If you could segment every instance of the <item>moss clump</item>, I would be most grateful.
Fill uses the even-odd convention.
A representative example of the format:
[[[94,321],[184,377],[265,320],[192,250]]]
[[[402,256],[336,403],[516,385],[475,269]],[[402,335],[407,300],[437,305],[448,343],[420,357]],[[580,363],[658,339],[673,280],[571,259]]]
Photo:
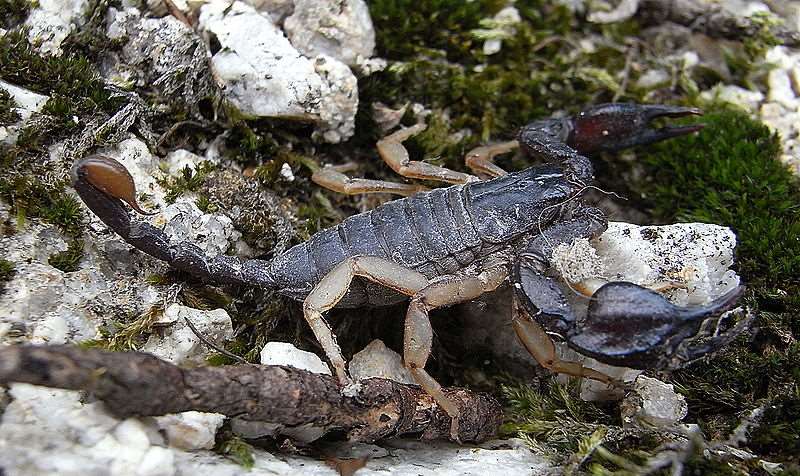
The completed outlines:
[[[167,203],[173,203],[177,198],[185,193],[197,191],[203,184],[208,174],[214,170],[215,166],[209,162],[204,162],[199,163],[195,169],[193,169],[187,165],[182,169],[179,175],[165,178],[159,182],[166,192],[165,199]]]
[[[769,456],[795,455],[794,462],[800,465],[800,424],[800,387],[795,387],[795,393],[779,398],[772,402],[765,410],[760,424],[750,435],[748,446],[761,454]],[[795,377],[800,382],[800,374]]]
[[[11,95],[4,89],[0,88],[0,126],[4,126],[15,123],[20,119],[20,115],[15,111],[16,103]]]
[[[111,99],[111,93],[105,86],[94,65],[85,57],[74,55],[66,55],[59,57],[39,54],[28,42],[26,29],[11,30],[0,38],[0,78],[8,82],[41,94],[92,101],[96,107],[114,109],[117,103]]]
[[[82,214],[76,200],[66,193],[67,169],[56,167],[44,160],[49,146],[76,133],[89,122],[112,114],[122,102],[119,98],[114,98],[89,60],[79,55],[67,54],[60,57],[41,55],[27,42],[27,29],[14,29],[0,37],[0,76],[3,80],[36,92],[50,96],[41,113],[35,114],[21,130],[16,145],[0,146],[0,197],[9,202],[20,222],[27,217],[36,217],[58,225],[72,238],[80,234]],[[56,262],[68,265],[60,257]]]
[[[214,451],[227,457],[247,470],[252,469],[255,463],[253,452],[254,448],[242,439],[226,431],[226,437],[216,444]]]
[[[15,267],[14,263],[6,259],[0,258],[0,294],[4,291],[6,283],[12,279],[15,273]]]
[[[63,251],[55,253],[48,258],[48,263],[52,266],[64,272],[73,272],[78,270],[79,263],[83,256],[83,240],[75,238],[68,243],[68,248]]]
[[[601,408],[591,402],[586,402],[577,397],[577,387],[564,385],[552,380],[540,388],[536,388],[526,385],[501,385],[501,392],[508,405],[507,415],[511,418],[501,427],[501,433],[522,437],[532,445],[541,448],[554,455],[560,454],[564,457],[576,452],[585,437],[599,431],[604,432],[612,420]]]
[[[47,182],[38,177],[8,174],[0,177],[0,198],[9,203],[17,215],[19,221],[24,222],[26,217],[36,217],[58,226],[67,234],[74,237],[78,236],[82,227],[81,222],[84,216],[80,204],[74,196],[67,194],[64,190],[66,183],[62,181]]]
[[[468,2],[457,0],[434,0],[423,2],[416,2],[409,0],[383,0],[370,3],[370,11],[376,31],[376,46],[381,55],[393,60],[403,59],[424,49],[438,49],[450,52],[449,59],[455,61],[469,56],[476,39],[469,32],[480,27],[480,20],[499,11],[508,2],[495,0],[483,0]]]
[[[153,306],[129,322],[113,322],[106,326],[101,332],[104,338],[102,342],[98,342],[98,346],[107,348],[116,351],[126,351],[137,350],[146,340],[152,330],[154,323],[163,315],[164,309],[162,306]]]
[[[23,23],[26,19],[30,11],[32,4],[32,2],[28,0],[0,0],[0,27],[7,30],[15,27]]]
[[[535,118],[547,116],[560,109],[574,110],[583,104],[614,99],[639,99],[638,93],[626,90],[621,82],[607,71],[621,71],[625,64],[624,33],[635,32],[635,24],[601,27],[580,21],[563,5],[537,0],[515,2],[522,21],[508,26],[514,31],[503,35],[502,50],[492,55],[483,54],[483,43],[487,35],[491,36],[492,17],[506,2],[483,1],[469,2],[446,1],[424,2],[383,0],[371,4],[371,14],[376,25],[378,54],[396,61],[385,71],[375,74],[360,83],[362,119],[371,112],[366,108],[375,100],[394,105],[402,101],[417,101],[447,117],[445,136],[459,138],[441,150],[441,141],[426,144],[425,135],[409,140],[411,154],[442,155],[448,165],[461,167],[461,156],[465,149],[480,142],[510,137],[518,127]],[[575,44],[588,33],[601,35],[592,52],[576,50]]]
[[[0,282],[9,281],[13,276],[15,272],[15,267],[12,261],[0,258]]]

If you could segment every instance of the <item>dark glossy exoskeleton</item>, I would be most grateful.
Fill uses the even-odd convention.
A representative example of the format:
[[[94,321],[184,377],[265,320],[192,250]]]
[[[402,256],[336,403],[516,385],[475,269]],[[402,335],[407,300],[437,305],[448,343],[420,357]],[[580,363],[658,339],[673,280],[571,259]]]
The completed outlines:
[[[449,187],[425,191],[406,184],[350,179],[340,173],[344,168],[326,168],[314,177],[318,183],[348,193],[385,191],[411,195],[348,218],[269,261],[205,256],[198,247],[186,242],[171,244],[161,229],[131,217],[121,200],[136,208],[131,177],[124,168],[108,157],[92,156],[77,162],[73,170],[73,185],[83,200],[104,222],[133,246],[176,267],[213,281],[260,286],[304,302],[304,314],[344,387],[351,384],[343,357],[322,313],[333,307],[383,306],[410,298],[405,330],[404,360],[414,377],[453,418],[454,433],[460,409],[424,370],[433,338],[428,315],[430,309],[470,300],[509,281],[516,289],[514,326],[524,345],[542,365],[555,371],[612,382],[605,374],[557,358],[550,336],[561,338],[573,349],[607,363],[642,368],[672,368],[719,348],[741,331],[742,326],[710,337],[700,330],[703,322],[734,307],[744,288],[739,287],[700,309],[675,306],[659,294],[631,283],[614,282],[604,285],[592,296],[587,315],[577,318],[556,282],[546,274],[553,248],[577,238],[595,238],[607,228],[604,212],[581,204],[580,195],[593,180],[593,168],[585,154],[641,145],[697,131],[702,125],[650,128],[652,119],[701,114],[696,109],[654,105],[610,104],[591,107],[573,117],[537,121],[520,129],[516,141],[477,149],[467,156],[467,165],[485,179],[409,160],[401,141],[424,128],[424,124],[400,131],[377,143],[382,157],[393,169],[406,176],[451,182]],[[508,174],[490,162],[493,155],[518,146],[527,154],[548,163]]]

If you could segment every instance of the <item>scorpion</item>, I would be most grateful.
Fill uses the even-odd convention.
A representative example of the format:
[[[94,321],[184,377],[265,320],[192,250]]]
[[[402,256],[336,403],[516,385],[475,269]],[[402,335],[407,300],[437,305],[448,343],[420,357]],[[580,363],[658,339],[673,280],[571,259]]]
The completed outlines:
[[[675,106],[614,103],[592,106],[573,116],[538,120],[520,128],[514,141],[479,147],[466,155],[466,164],[475,176],[411,159],[402,142],[425,129],[424,123],[401,129],[376,143],[380,157],[394,170],[404,177],[442,181],[452,185],[428,190],[414,184],[347,177],[351,164],[322,167],[311,178],[322,186],[348,194],[386,192],[406,196],[347,218],[337,225],[321,231],[270,260],[245,259],[224,255],[210,257],[189,241],[172,243],[162,230],[128,213],[123,201],[139,213],[145,213],[136,202],[134,182],[125,167],[108,156],[92,155],[77,161],[71,171],[73,185],[83,202],[109,227],[137,249],[203,279],[223,283],[258,286],[303,302],[303,315],[327,357],[344,392],[356,388],[347,371],[345,359],[323,314],[334,306],[350,308],[386,306],[409,300],[404,326],[403,361],[414,379],[451,418],[451,434],[457,442],[459,409],[425,368],[432,347],[433,333],[428,314],[434,309],[472,300],[509,282],[513,287],[512,324],[522,344],[542,366],[554,372],[593,379],[612,385],[622,384],[601,372],[558,357],[553,340],[563,341],[577,352],[608,364],[643,369],[676,368],[724,346],[743,328],[711,332],[703,325],[735,307],[745,288],[740,285],[704,306],[677,307],[655,291],[627,282],[607,282],[593,293],[585,316],[577,316],[555,278],[548,275],[553,248],[580,238],[596,238],[608,228],[604,212],[581,203],[580,197],[593,181],[593,167],[586,155],[651,143],[699,131],[704,124],[652,126],[654,119],[702,115],[699,109]],[[544,162],[509,174],[494,163],[494,157],[517,149]]]

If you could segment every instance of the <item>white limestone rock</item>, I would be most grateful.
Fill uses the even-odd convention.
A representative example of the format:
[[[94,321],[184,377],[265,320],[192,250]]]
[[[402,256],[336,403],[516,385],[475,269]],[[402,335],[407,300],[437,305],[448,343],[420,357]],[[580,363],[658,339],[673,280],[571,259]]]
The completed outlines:
[[[319,117],[321,126],[314,132],[313,137],[317,140],[321,139],[329,143],[337,143],[345,140],[353,135],[355,128],[354,120],[358,106],[357,79],[347,66],[334,58],[324,55],[319,55],[313,61],[315,71],[323,81],[322,102],[317,113]]]
[[[193,29],[171,15],[155,18],[144,17],[138,9],[132,7],[121,11],[110,7],[108,14],[106,36],[123,45],[119,52],[109,52],[104,56],[102,64],[104,77],[121,88],[146,87],[171,103],[181,103],[199,115],[199,103],[211,101],[214,105],[221,95],[208,67],[208,51],[206,45]]]
[[[230,5],[224,2],[214,2],[202,6],[198,28],[208,38],[214,38],[221,48],[212,56],[211,67],[227,101],[243,115],[251,117],[274,117],[314,121],[317,126],[317,137],[329,142],[337,142],[349,138],[354,133],[354,120],[358,102],[357,80],[345,65],[331,57],[321,55],[313,59],[302,56],[270,20],[245,3],[237,2]]]
[[[282,342],[268,342],[261,351],[260,356],[260,362],[264,365],[277,365],[288,366],[320,374],[331,375],[331,372],[327,365],[316,354],[298,349],[293,344]]]
[[[192,322],[199,334],[211,341],[220,343],[233,337],[232,321],[226,311],[222,309],[206,311],[191,308],[177,304],[171,304],[164,312],[162,317],[155,323],[163,332],[151,335],[141,350],[178,365],[203,365],[208,351],[207,347],[186,323],[186,319]]]
[[[163,440],[156,429],[136,419],[118,420],[106,414],[101,403],[81,403],[79,392],[49,389],[23,384],[12,384],[10,393],[13,399],[6,409],[0,424],[0,467],[12,474],[48,474],[92,476],[111,475],[171,476],[176,474],[174,451],[163,446]]]
[[[284,30],[293,46],[307,57],[312,58],[322,55],[335,58],[345,64],[352,66],[360,63],[373,56],[375,45],[375,33],[367,5],[364,0],[345,0],[334,2],[323,0],[295,0],[293,12],[283,23]]]
[[[196,171],[199,165],[209,161],[209,157],[202,157],[187,150],[183,149],[178,149],[168,153],[164,159],[166,165],[167,173],[172,176],[176,176],[182,173],[185,167],[188,167],[192,172]]]
[[[150,285],[133,282],[129,277],[149,269],[149,261],[143,260],[140,253],[130,253],[130,247],[109,236],[85,239],[84,254],[77,271],[66,273],[51,266],[48,262],[50,255],[67,249],[67,242],[57,228],[32,221],[17,233],[0,237],[0,247],[3,251],[3,258],[15,264],[15,273],[0,295],[0,323],[8,330],[0,335],[0,343],[18,342],[18,338],[39,343],[63,343],[91,339],[96,336],[97,326],[106,319],[113,319],[115,315],[130,316],[143,311],[162,299],[158,289]],[[0,220],[10,219],[8,209],[0,204]]]
[[[165,443],[152,419],[135,419],[119,420],[108,415],[100,403],[81,403],[79,392],[50,389],[15,383],[11,388],[12,400],[0,421],[0,466],[10,474],[23,475],[56,474],[70,476],[169,476],[183,474],[212,474],[222,476],[262,476],[282,474],[331,475],[337,474],[322,460],[305,456],[273,455],[258,448],[253,453],[255,464],[249,471],[228,458],[207,450],[185,451]],[[555,471],[545,457],[534,453],[519,439],[491,441],[477,446],[463,446],[439,442],[400,440],[385,441],[381,447],[365,444],[333,443],[325,446],[329,452],[339,457],[369,456],[366,467],[358,471],[359,475],[397,474],[403,476],[472,474],[483,467],[509,474],[546,475]]]
[[[187,241],[197,246],[209,257],[214,257],[225,253],[231,245],[241,237],[241,233],[235,230],[232,220],[224,214],[208,214],[201,211],[193,201],[179,201],[166,207],[156,223],[165,222],[163,229],[165,233],[169,238],[171,244]]]
[[[360,380],[373,377],[378,377],[392,380],[403,383],[412,384],[416,384],[409,370],[403,365],[402,358],[398,353],[386,347],[384,343],[380,340],[376,339],[371,342],[365,348],[354,355],[348,364],[351,377],[356,380]]]
[[[189,411],[176,414],[166,415],[155,418],[158,426],[164,433],[167,441],[170,446],[186,450],[213,449],[217,430],[221,427],[225,419],[224,415],[216,413],[206,413],[194,411]]]
[[[49,98],[48,96],[39,94],[24,88],[16,86],[10,83],[0,80],[0,88],[8,92],[16,104],[13,109],[19,114],[22,121],[27,120],[32,114],[41,110]]]
[[[28,37],[29,42],[37,48],[43,54],[58,56],[62,55],[61,44],[72,31],[82,25],[84,21],[84,15],[90,0],[41,0],[36,3],[36,7],[30,13],[24,24],[29,28]]]
[[[284,21],[294,10],[294,0],[244,0],[245,3],[252,6],[257,10],[268,14],[272,22],[277,25],[282,25]]]
[[[636,80],[636,87],[647,90],[665,86],[670,82],[671,78],[670,74],[666,71],[662,69],[649,69]]]
[[[659,226],[641,226],[618,222],[611,222],[606,232],[592,242],[593,251],[584,246],[557,247],[553,257],[553,266],[567,278],[578,274],[581,278],[571,282],[581,282],[589,288],[596,288],[608,281],[628,281],[649,288],[670,288],[664,293],[675,303],[683,306],[704,304],[728,292],[739,284],[739,278],[734,271],[729,269],[733,264],[733,253],[737,240],[732,230],[718,225],[698,223],[679,224]]]
[[[366,466],[357,471],[357,476],[374,476],[390,474],[401,476],[456,476],[480,474],[490,469],[492,473],[515,475],[520,474],[535,476],[557,474],[557,470],[543,456],[535,454],[519,439],[491,441],[478,446],[463,446],[433,441],[393,440],[384,444],[388,451],[372,445],[358,445],[353,449],[345,448],[347,444],[326,446],[336,457],[349,458],[357,455],[369,456]],[[279,474],[301,474],[309,476],[332,476],[338,473],[323,460],[303,456],[275,456],[262,450],[255,450],[253,454],[255,461],[254,467],[248,471],[226,458],[208,453],[194,453],[176,452],[176,461],[185,474],[202,474],[211,473],[217,476],[265,476]]]
[[[681,421],[688,414],[688,406],[683,396],[676,393],[673,386],[641,374],[635,381],[633,391],[627,395],[621,406],[623,424],[631,426],[660,427],[671,427]]]
[[[737,106],[748,111],[753,111],[764,101],[765,97],[763,93],[759,91],[755,91],[743,88],[739,86],[718,84],[714,87],[701,93],[701,98],[705,101],[711,102],[717,100]]]
[[[19,119],[16,123],[5,126],[0,126],[0,143],[7,143],[11,144],[15,143],[18,135],[18,131],[21,129],[32,114],[40,111],[48,100],[48,96],[42,95],[0,80],[0,89],[8,92],[15,103],[15,107],[11,109],[18,114]]]
[[[800,101],[796,96],[795,92],[792,86],[792,81],[790,75],[790,70],[780,69],[772,69],[768,75],[768,85],[769,91],[767,99],[770,101],[779,103],[785,107],[788,111],[796,111],[800,106]]]

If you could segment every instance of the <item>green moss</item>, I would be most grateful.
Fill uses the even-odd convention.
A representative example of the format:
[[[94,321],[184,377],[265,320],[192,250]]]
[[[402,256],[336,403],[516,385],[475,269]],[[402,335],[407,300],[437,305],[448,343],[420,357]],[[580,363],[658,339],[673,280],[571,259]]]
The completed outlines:
[[[4,89],[0,88],[0,126],[4,126],[15,123],[20,119],[20,115],[15,111],[16,103],[11,95]]]
[[[378,55],[397,60],[384,71],[360,82],[361,103],[359,127],[364,128],[372,101],[380,101],[390,105],[410,101],[420,102],[435,111],[433,118],[447,116],[444,129],[435,126],[428,134],[411,139],[408,143],[412,153],[421,151],[426,158],[440,156],[448,166],[462,168],[461,156],[466,149],[482,142],[510,137],[518,127],[536,118],[547,116],[560,109],[572,111],[584,104],[614,99],[639,99],[639,93],[630,91],[613,75],[625,66],[624,36],[636,32],[635,23],[602,27],[579,21],[563,5],[537,0],[515,2],[523,21],[511,26],[514,34],[504,34],[502,50],[490,56],[483,54],[483,41],[492,22],[487,20],[506,2],[483,1],[469,2],[442,1],[423,2],[381,0],[371,3],[370,9],[376,26]],[[594,44],[594,51],[576,49],[577,42],[589,32],[604,37]],[[431,141],[435,130],[437,141]]]
[[[67,250],[55,253],[48,258],[48,263],[52,266],[64,272],[71,272],[76,271],[79,269],[78,265],[83,256],[83,250],[84,244],[82,239],[73,239],[69,241]]]
[[[87,58],[75,55],[53,56],[39,54],[27,41],[27,29],[11,30],[0,38],[0,79],[44,95],[55,95],[67,98],[79,98],[93,101],[95,106],[112,108],[116,105],[96,69]]]
[[[247,470],[252,469],[255,463],[253,452],[254,448],[242,439],[234,435],[230,434],[227,438],[217,444],[214,449],[218,453],[227,457]]]
[[[540,388],[536,388],[526,385],[501,385],[501,392],[507,404],[506,414],[508,419],[501,428],[501,434],[523,437],[531,444],[563,458],[582,449],[586,450],[585,437],[599,431],[603,433],[612,420],[602,409],[593,403],[581,400],[577,395],[577,387],[564,385],[552,380]]]
[[[0,294],[4,291],[6,282],[10,281],[13,277],[15,273],[15,267],[14,263],[6,259],[0,258]]]
[[[153,306],[140,315],[136,316],[131,322],[118,323],[114,322],[111,326],[107,327],[104,335],[107,349],[118,351],[127,351],[136,350],[144,343],[151,332],[154,324],[163,314],[164,308],[160,306]]]
[[[370,11],[376,31],[376,44],[379,55],[391,59],[401,59],[425,49],[440,49],[450,52],[450,60],[458,60],[469,55],[476,40],[469,31],[479,28],[481,19],[495,13],[507,3],[495,0],[483,0],[468,2],[457,0],[434,0],[423,2],[415,2],[411,0],[382,0],[370,2]]]
[[[105,117],[114,112],[121,103],[121,99],[113,97],[89,60],[79,55],[66,53],[60,57],[39,55],[27,41],[27,29],[15,29],[0,37],[0,79],[50,97],[40,113],[35,114],[21,131],[16,144],[0,146],[0,197],[9,202],[20,223],[29,217],[35,217],[60,226],[70,237],[77,237],[80,233],[83,214],[76,200],[64,191],[68,181],[67,170],[55,167],[43,159],[48,153],[48,147],[77,133],[90,121]],[[65,256],[55,260],[69,268]]]
[[[166,192],[165,199],[167,203],[173,203],[177,198],[185,193],[197,191],[203,184],[208,174],[217,168],[209,162],[201,162],[194,170],[187,165],[181,171],[179,175],[166,178],[158,182]]]
[[[0,27],[7,30],[15,27],[23,23],[26,19],[30,11],[33,2],[26,0],[0,0]]]
[[[765,410],[760,423],[756,429],[751,432],[747,446],[759,454],[770,456],[794,455],[794,463],[800,463],[800,386],[796,386],[794,394],[789,394],[779,398],[769,404]],[[796,381],[800,382],[800,375],[796,375]]]
[[[106,14],[109,7],[116,7],[119,11],[123,9],[121,0],[89,0],[84,10],[85,14],[81,27],[73,31],[61,44],[61,48],[69,54],[84,57],[96,63],[100,60],[101,54],[116,49],[120,49],[126,39],[109,39],[106,35]]]
[[[776,37],[774,31],[776,26],[781,24],[782,20],[771,13],[767,12],[756,12],[748,18],[754,28],[750,35],[743,38],[743,43],[745,51],[749,58],[753,60],[757,60],[764,57],[765,53],[772,47],[780,45],[781,41]]]
[[[19,221],[23,222],[28,217],[36,217],[58,226],[69,236],[78,237],[82,228],[82,220],[84,216],[80,205],[75,197],[64,192],[65,183],[61,181],[47,182],[39,177],[8,174],[0,177],[0,198],[9,203],[16,214]]]

